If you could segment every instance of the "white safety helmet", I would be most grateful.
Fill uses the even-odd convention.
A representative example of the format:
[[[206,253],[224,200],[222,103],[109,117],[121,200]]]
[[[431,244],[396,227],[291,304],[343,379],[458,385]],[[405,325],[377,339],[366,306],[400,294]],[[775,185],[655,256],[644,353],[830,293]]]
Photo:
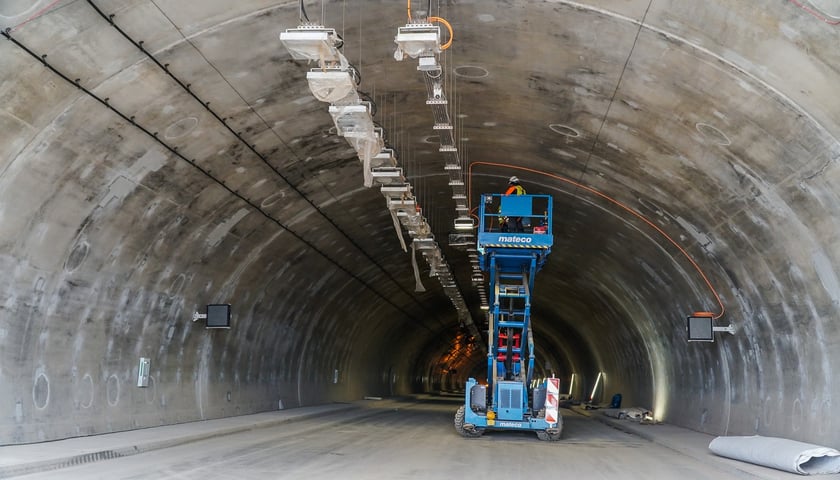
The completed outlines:
[[[518,177],[514,176],[513,176],[509,178],[509,183],[514,184],[518,184],[519,182],[519,181]]]

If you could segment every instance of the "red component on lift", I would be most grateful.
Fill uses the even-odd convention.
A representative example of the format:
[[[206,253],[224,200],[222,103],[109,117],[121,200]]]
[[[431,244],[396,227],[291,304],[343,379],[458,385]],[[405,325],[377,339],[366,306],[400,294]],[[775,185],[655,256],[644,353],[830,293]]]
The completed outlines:
[[[498,336],[497,361],[504,362],[507,357],[507,344],[508,334],[505,332],[500,332]],[[521,358],[519,352],[521,348],[521,332],[512,333],[512,358],[514,362],[518,362]]]
[[[506,342],[508,337],[507,333],[500,332],[498,336],[498,346],[501,348],[506,348],[507,344]],[[517,349],[521,348],[521,333],[517,332],[512,335],[513,341],[513,348]]]

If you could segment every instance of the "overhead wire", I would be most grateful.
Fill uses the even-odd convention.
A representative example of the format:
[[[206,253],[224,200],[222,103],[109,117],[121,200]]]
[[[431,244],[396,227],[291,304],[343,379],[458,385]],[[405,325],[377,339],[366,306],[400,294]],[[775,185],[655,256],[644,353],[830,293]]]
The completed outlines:
[[[468,198],[471,200],[472,171],[475,166],[484,165],[496,167],[506,168],[528,172],[552,178],[568,184],[597,196],[617,206],[642,221],[657,232],[676,248],[691,264],[701,277],[713,295],[720,308],[720,313],[713,315],[714,320],[722,317],[725,312],[725,308],[716,289],[698,264],[685,249],[663,230],[653,222],[640,213],[623,203],[593,188],[578,182],[562,176],[526,167],[517,166],[503,163],[478,161],[469,165],[469,177]]]
[[[432,23],[436,22],[441,23],[448,29],[449,33],[449,40],[445,44],[441,45],[441,50],[446,50],[451,46],[454,36],[453,30],[451,25],[448,21],[441,17],[432,15],[432,4],[431,0],[430,0],[427,15],[427,22]],[[411,13],[411,0],[407,0],[407,12],[408,22],[406,23],[412,24],[413,20]]]
[[[448,41],[440,46],[441,50],[447,50],[451,46],[454,39],[454,34],[453,29],[450,23],[443,18],[434,16],[427,19],[431,23],[435,22],[442,23],[447,29],[449,33],[449,37]]]
[[[172,73],[167,64],[163,64],[143,46],[144,41],[136,41],[125,32],[114,20],[114,15],[107,15],[91,0],[87,0],[88,4],[104,19],[112,26],[128,41],[144,54],[160,68],[217,120],[238,140],[277,175],[299,196],[359,251],[404,293],[423,309],[428,311],[427,307],[421,302],[375,259],[356,241],[318,206],[274,165],[270,163],[266,157],[258,151],[254,145],[244,139],[239,132],[235,131],[228,122],[209,106],[211,102],[205,102],[190,88],[191,84],[185,83]],[[371,114],[375,116],[376,104],[370,96],[360,91],[360,95],[371,103]],[[356,69],[360,81],[361,78],[360,69]],[[435,317],[441,325],[441,320]]]
[[[451,26],[448,21],[441,17],[432,15],[432,4],[431,0],[430,0],[428,6],[427,18],[427,22],[431,23],[435,22],[442,23],[448,29],[449,33],[449,40],[443,45],[441,47],[442,50],[446,50],[451,46],[454,35],[453,30]],[[413,21],[411,13],[411,0],[407,0],[407,11],[408,21],[409,25]]]
[[[573,180],[557,175],[533,169],[506,164],[490,162],[476,162],[469,165],[469,186],[468,201],[472,201],[471,192],[472,168],[477,165],[490,165],[522,170],[554,178],[596,195],[609,201],[635,216],[657,231],[682,253],[685,258],[689,261],[702,278],[716,300],[720,308],[720,313],[712,316],[716,320],[724,315],[725,308],[716,290],[700,267],[683,248],[659,227],[635,210],[607,195],[583,184],[582,179],[586,173],[596,145],[604,127],[635,48],[646,18],[652,4],[651,0],[648,5],[641,20],[632,45],[624,64],[613,92],[589,151],[578,181]],[[470,208],[471,217],[478,218],[474,213],[474,209]],[[707,312],[695,312],[699,313],[709,313]],[[796,0],[791,0],[796,4]]]
[[[363,12],[361,8],[359,8],[359,30],[358,34],[359,38],[359,59],[358,68],[360,76],[361,74],[361,70],[363,67],[363,57],[362,59],[363,51],[363,35],[364,31],[363,24],[364,17]]]
[[[307,22],[311,22],[305,10],[304,4],[304,0],[300,0],[299,3],[299,18],[301,22],[302,22],[304,18],[305,18]]]
[[[415,321],[412,324],[434,333],[437,333],[419,319],[394,302],[348,268],[307,240],[300,234],[267,212],[261,207],[238,191],[232,188],[222,180],[213,175],[209,170],[202,167],[194,160],[189,159],[179,152],[177,147],[172,147],[158,137],[158,132],[153,132],[137,123],[134,116],[127,115],[112,105],[109,97],[103,98],[81,85],[79,79],[72,80],[69,76],[56,68],[46,60],[47,55],[40,56],[28,47],[13,37],[9,31],[0,31],[0,33],[15,45],[40,62],[51,71],[69,84],[76,87],[89,97],[107,108],[126,122],[138,129],[179,159],[187,163],[232,195],[245,203],[268,220],[282,228],[299,241],[314,251],[390,305],[410,319]]]
[[[641,32],[644,26],[645,21],[653,1],[654,0],[650,0],[640,22],[629,52],[622,67],[620,74],[607,106],[603,115],[596,134],[588,151],[587,156],[580,174],[578,180],[582,181],[588,170],[588,166],[592,158],[594,150],[597,144],[607,120],[626,71],[629,65],[630,60],[635,50]]]

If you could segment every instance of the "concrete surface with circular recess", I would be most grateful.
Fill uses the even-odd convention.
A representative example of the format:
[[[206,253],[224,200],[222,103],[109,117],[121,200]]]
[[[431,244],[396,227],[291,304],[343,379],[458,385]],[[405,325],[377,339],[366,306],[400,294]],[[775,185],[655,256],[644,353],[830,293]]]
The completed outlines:
[[[66,438],[378,396],[462,389],[466,378],[484,376],[486,356],[453,354],[483,341],[469,338],[440,282],[421,260],[416,274],[379,189],[364,187],[363,165],[345,139],[336,135],[327,104],[313,98],[306,76],[317,63],[294,60],[278,39],[279,32],[301,24],[298,2],[60,0],[56,2],[5,2],[0,8],[0,64],[0,402],[0,446]],[[606,375],[595,402],[621,392],[626,404],[645,406],[666,422],[709,434],[775,436],[839,446],[838,421],[829,413],[840,392],[833,365],[840,364],[840,142],[840,31],[831,2],[610,0],[433,3],[434,11],[453,26],[455,40],[439,61],[473,207],[483,192],[501,192],[515,174],[529,193],[551,194],[554,200],[554,251],[535,283],[532,307],[538,376],[557,375],[578,399],[590,394],[600,371]],[[412,185],[475,324],[484,329],[485,319],[467,252],[447,244],[456,217],[445,157],[433,139],[440,138],[417,60],[394,61],[395,34],[407,20],[406,3],[324,2],[324,20],[344,38],[343,54],[360,71],[359,89],[377,104],[376,121]],[[719,314],[718,326],[735,325],[736,334],[718,334],[714,343],[687,343],[686,316],[698,310]],[[231,329],[209,329],[192,317],[210,304],[232,304]],[[139,358],[151,359],[151,387],[136,387]],[[312,21],[322,21],[320,6],[307,9]]]

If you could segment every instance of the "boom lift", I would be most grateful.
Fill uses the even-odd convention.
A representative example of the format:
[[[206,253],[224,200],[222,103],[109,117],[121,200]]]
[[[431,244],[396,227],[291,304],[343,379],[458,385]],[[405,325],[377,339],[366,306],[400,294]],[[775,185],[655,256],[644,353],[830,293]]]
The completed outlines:
[[[546,195],[524,195],[512,196],[484,194],[480,206],[479,229],[477,243],[481,269],[489,275],[489,292],[487,382],[485,386],[472,377],[466,383],[465,403],[457,411],[454,421],[456,431],[466,437],[477,437],[489,429],[518,430],[534,431],[541,440],[555,441],[561,439],[562,419],[558,410],[559,378],[548,378],[538,382],[534,377],[535,351],[530,321],[531,301],[535,274],[542,268],[553,244],[552,225],[552,198]],[[522,232],[505,231],[502,227],[521,223],[512,220],[521,216]]]

